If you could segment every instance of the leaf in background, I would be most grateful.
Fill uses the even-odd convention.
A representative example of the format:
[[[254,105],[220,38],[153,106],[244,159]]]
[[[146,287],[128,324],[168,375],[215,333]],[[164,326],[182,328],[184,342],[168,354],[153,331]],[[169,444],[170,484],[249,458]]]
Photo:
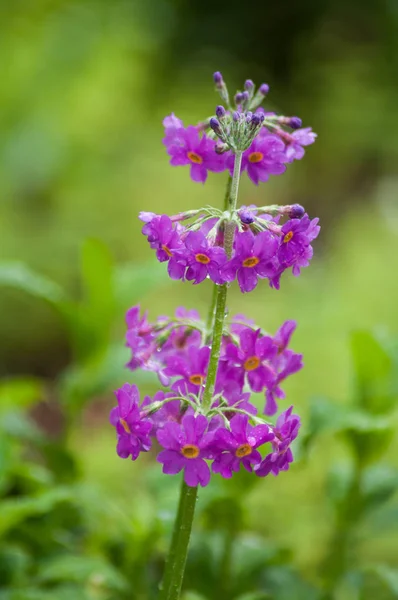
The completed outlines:
[[[341,505],[346,499],[351,490],[355,475],[355,470],[353,461],[349,462],[348,462],[334,464],[330,470],[327,477],[326,483],[327,497],[337,506]]]
[[[29,585],[29,587],[20,589],[4,591],[5,592],[0,591],[0,600],[79,600],[93,600],[93,596],[89,594],[78,586],[70,585],[64,585],[57,587],[52,590],[49,590],[35,586]]]
[[[396,404],[397,396],[393,389],[393,361],[392,357],[387,350],[375,336],[370,332],[366,331],[358,331],[352,334],[351,341],[351,346],[356,378],[356,382],[358,401],[363,408],[375,414],[386,412],[390,410]]]
[[[107,246],[98,240],[88,239],[83,244],[81,256],[81,281],[83,298],[79,303],[65,302],[62,306],[62,312],[67,324],[75,358],[78,362],[82,362],[90,356],[96,353],[109,342],[111,327],[115,313],[115,306],[113,280],[113,272],[114,266],[112,257]]]
[[[365,506],[368,510],[377,509],[390,499],[398,489],[398,469],[385,465],[378,465],[367,468],[363,473],[362,478],[361,492],[364,499]]]
[[[60,381],[60,397],[74,411],[79,410],[94,397],[98,397],[104,394],[109,394],[127,380],[131,380],[138,385],[155,381],[156,377],[153,373],[141,370],[136,372],[132,375],[127,370],[125,366],[129,358],[129,352],[122,343],[116,343],[108,346],[101,352],[80,365],[72,365],[63,375]]]
[[[26,496],[21,498],[15,498],[2,500],[0,514],[0,534],[4,534],[8,530],[14,527],[27,518],[44,514],[51,512],[57,504],[67,501],[73,502],[75,494],[72,488],[67,488],[59,487],[52,490],[33,497]]]
[[[160,264],[156,260],[149,263],[141,264],[125,264],[118,266],[115,270],[115,296],[117,300],[118,307],[121,312],[125,312],[130,307],[136,303],[147,293],[161,284],[170,281],[164,264]]]
[[[60,582],[77,583],[100,590],[105,588],[121,592],[127,590],[127,583],[123,576],[111,565],[102,557],[75,555],[65,555],[52,558],[42,563],[38,572],[38,580],[46,584]]]
[[[0,285],[16,288],[47,301],[57,307],[65,298],[64,292],[60,286],[46,277],[38,274],[22,263],[15,262],[0,263]]]
[[[0,382],[0,413],[7,411],[11,409],[15,410],[21,408],[27,408],[41,400],[42,400],[45,394],[44,387],[44,381],[40,379],[32,377],[16,377],[12,378],[4,379]]]

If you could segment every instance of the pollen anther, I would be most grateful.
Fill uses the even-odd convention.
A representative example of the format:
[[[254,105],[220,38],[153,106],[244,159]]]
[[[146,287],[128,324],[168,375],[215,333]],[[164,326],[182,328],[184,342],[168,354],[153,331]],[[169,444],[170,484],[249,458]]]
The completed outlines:
[[[242,263],[244,267],[252,268],[258,264],[259,262],[259,258],[257,257],[250,257],[246,259]]]
[[[125,419],[121,418],[120,421],[120,423],[124,429],[126,433],[131,434],[131,431],[129,426]]]
[[[195,257],[196,261],[202,264],[207,264],[210,262],[210,258],[206,255],[201,253],[199,253],[195,255]]]
[[[284,236],[283,241],[284,243],[288,243],[293,237],[293,231],[290,231]]]
[[[195,385],[201,385],[203,381],[204,378],[205,377],[199,374],[194,374],[189,377],[190,384],[191,383]]]
[[[187,156],[190,161],[196,164],[202,164],[203,162],[203,158],[199,155],[196,153],[192,151],[188,151],[190,152],[187,152]]]
[[[190,444],[186,444],[181,448],[181,452],[185,458],[192,459],[196,458],[198,457],[200,453],[200,449],[196,445]]]
[[[242,444],[236,449],[235,454],[237,457],[242,458],[249,455],[252,451],[252,446],[251,448],[250,444]]]
[[[263,153],[261,152],[252,152],[249,156],[248,158],[249,162],[253,163],[257,163],[262,161],[261,160],[263,159]]]
[[[252,357],[247,358],[245,362],[244,363],[244,368],[246,371],[250,371],[254,370],[259,366],[261,361],[260,361],[259,357],[255,356],[250,356]]]

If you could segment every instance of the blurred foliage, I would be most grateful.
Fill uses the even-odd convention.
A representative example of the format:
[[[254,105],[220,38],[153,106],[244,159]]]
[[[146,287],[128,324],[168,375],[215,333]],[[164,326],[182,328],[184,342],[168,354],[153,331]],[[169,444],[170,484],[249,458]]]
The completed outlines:
[[[175,213],[223,198],[223,177],[212,175],[204,187],[192,183],[185,169],[170,169],[162,143],[162,117],[173,111],[189,123],[211,114],[217,102],[211,83],[211,72],[221,69],[233,91],[248,77],[271,84],[268,109],[298,115],[320,135],[316,145],[282,177],[256,189],[243,177],[241,202],[301,203],[323,222],[322,236],[316,243],[316,258],[300,279],[286,278],[279,293],[262,287],[245,297],[245,312],[272,332],[288,317],[300,323],[293,346],[304,353],[306,368],[286,385],[288,397],[303,417],[304,431],[295,450],[298,461],[288,474],[263,481],[241,475],[228,483],[216,479],[200,493],[183,600],[330,600],[387,600],[398,597],[397,504],[398,288],[392,267],[397,241],[398,88],[394,80],[398,62],[398,12],[396,2],[307,0],[242,7],[239,2],[219,3],[160,0],[89,0],[20,0],[0,3],[2,72],[0,95],[0,258],[0,369],[4,377],[0,385],[0,600],[150,600],[156,596],[176,506],[179,481],[161,475],[152,455],[134,464],[116,458],[113,432],[106,422],[113,389],[127,379],[138,382],[144,393],[156,391],[154,379],[125,372],[126,352],[122,342],[124,310],[140,300],[153,316],[173,311],[180,303],[207,312],[209,287],[171,284],[145,244],[136,215],[142,209]],[[229,301],[231,312],[242,312],[242,296],[233,289]]]

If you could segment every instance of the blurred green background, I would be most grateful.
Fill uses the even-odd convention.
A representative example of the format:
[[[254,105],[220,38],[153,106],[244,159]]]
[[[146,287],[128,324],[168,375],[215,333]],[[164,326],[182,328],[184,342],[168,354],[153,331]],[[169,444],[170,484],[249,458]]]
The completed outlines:
[[[285,387],[304,424],[292,471],[262,481],[241,475],[226,483],[217,478],[200,494],[183,600],[328,600],[398,599],[398,446],[396,401],[398,394],[398,288],[394,266],[398,237],[398,85],[398,6],[396,0],[311,0],[250,4],[179,0],[75,0],[20,0],[0,3],[2,78],[0,89],[0,222],[1,226],[0,301],[0,497],[0,600],[149,600],[156,598],[177,501],[179,479],[162,476],[152,454],[134,463],[116,458],[114,432],[106,420],[115,387],[126,381],[138,383],[144,393],[156,391],[156,380],[125,371],[124,312],[139,301],[153,319],[182,305],[206,312],[211,287],[170,282],[140,233],[139,210],[174,213],[206,204],[222,205],[225,177],[213,173],[204,187],[191,182],[186,168],[170,168],[162,142],[162,118],[173,111],[188,125],[213,113],[217,101],[211,74],[219,69],[233,91],[247,78],[271,84],[268,109],[300,117],[320,135],[303,160],[290,166],[286,174],[256,188],[243,177],[241,203],[303,203],[312,217],[320,216],[322,228],[311,267],[299,279],[285,276],[278,293],[264,285],[243,298],[235,287],[229,297],[230,312],[244,312],[273,333],[286,318],[299,321],[292,348],[305,354],[305,367]]]

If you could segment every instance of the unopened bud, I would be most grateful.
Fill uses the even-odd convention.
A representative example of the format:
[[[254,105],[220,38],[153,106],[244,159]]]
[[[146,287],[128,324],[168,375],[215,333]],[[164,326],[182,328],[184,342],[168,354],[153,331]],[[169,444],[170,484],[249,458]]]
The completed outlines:
[[[238,92],[235,96],[234,98],[236,105],[238,105],[242,103],[243,99],[243,94],[242,92]]]
[[[217,140],[215,147],[215,152],[218,154],[222,154],[229,150],[229,146],[221,141],[222,140]]]
[[[255,217],[253,212],[245,208],[243,208],[239,210],[238,215],[242,223],[245,224],[249,225],[255,221]]]
[[[249,79],[245,81],[244,86],[245,90],[250,91],[248,90],[252,90],[254,86],[254,84],[252,80]]]
[[[288,125],[293,129],[297,129],[301,128],[302,124],[302,120],[299,117],[295,116],[290,118],[289,123]]]
[[[226,113],[225,109],[222,105],[218,105],[216,108],[216,116],[220,119],[224,117]]]
[[[213,79],[216,85],[218,86],[223,83],[223,78],[221,73],[217,71],[213,75]]]
[[[265,83],[263,83],[259,88],[259,92],[264,96],[268,94],[269,90],[269,85]]]
[[[209,124],[211,128],[216,134],[217,135],[222,135],[222,132],[220,124],[218,120],[214,117],[213,116],[210,120]]]
[[[298,204],[294,204],[285,207],[286,211],[285,215],[286,214],[292,219],[299,218],[299,219],[303,217],[305,213],[305,211],[304,207]]]

